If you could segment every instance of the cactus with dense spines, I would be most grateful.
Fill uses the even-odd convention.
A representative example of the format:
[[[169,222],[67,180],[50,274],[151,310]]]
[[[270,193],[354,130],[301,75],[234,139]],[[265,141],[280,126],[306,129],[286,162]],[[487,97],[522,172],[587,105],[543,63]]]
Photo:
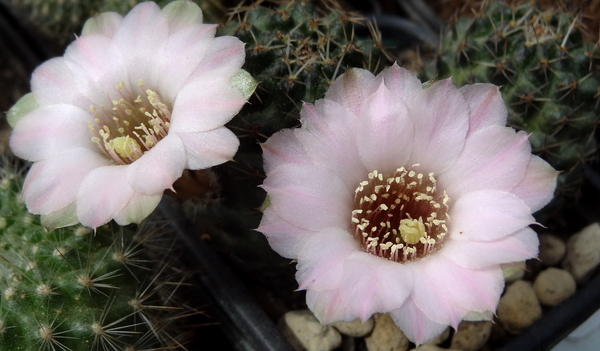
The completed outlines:
[[[265,137],[283,128],[296,125],[302,102],[313,102],[323,96],[330,83],[349,67],[365,68],[375,72],[382,70],[387,64],[381,44],[376,38],[359,38],[355,33],[356,26],[363,26],[366,31],[368,25],[365,19],[358,15],[344,10],[334,0],[326,0],[315,2],[291,0],[285,1],[272,1],[266,0],[246,5],[242,4],[230,9],[228,23],[220,30],[220,34],[236,36],[246,43],[246,61],[244,68],[259,82],[255,98],[239,115],[230,126],[239,131],[247,131],[239,135],[264,141]]]
[[[565,198],[576,197],[582,180],[582,163],[596,158],[596,142],[594,136],[600,112],[600,48],[598,43],[585,42],[582,35],[583,27],[577,14],[566,11],[540,10],[534,2],[509,5],[502,1],[486,1],[474,7],[474,15],[460,18],[442,36],[437,58],[431,62],[423,74],[427,79],[452,77],[455,84],[462,85],[468,83],[491,83],[502,86],[501,91],[509,110],[509,125],[529,132],[533,151],[563,173],[559,177],[556,199],[550,207],[558,208]]]
[[[149,241],[156,240],[154,231],[147,235],[145,230],[133,231],[127,228],[104,226],[95,231],[82,227],[70,227],[46,232],[36,216],[29,214],[19,197],[23,176],[5,163],[0,171],[0,350],[42,351],[93,350],[131,351],[161,347],[175,349],[182,345],[180,339],[168,333],[175,326],[177,317],[189,310],[167,305],[161,301],[161,295],[170,296],[177,285],[166,282],[162,275],[152,271],[159,265],[163,270],[166,265],[152,257],[143,246]]]

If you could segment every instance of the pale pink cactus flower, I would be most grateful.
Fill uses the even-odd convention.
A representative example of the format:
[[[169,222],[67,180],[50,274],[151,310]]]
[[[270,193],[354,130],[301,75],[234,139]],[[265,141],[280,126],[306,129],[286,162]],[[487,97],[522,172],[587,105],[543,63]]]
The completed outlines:
[[[490,84],[477,84],[456,88],[448,78],[426,86],[408,70],[395,65],[376,76],[363,69],[351,69],[334,81],[323,99],[303,106],[301,113],[302,128],[283,130],[273,135],[263,146],[267,178],[263,185],[269,199],[259,230],[265,234],[271,245],[282,256],[296,260],[299,289],[307,291],[307,304],[321,322],[365,320],[376,313],[388,313],[411,341],[420,344],[438,335],[448,326],[456,328],[462,319],[491,319],[505,285],[501,264],[530,259],[538,254],[538,236],[528,225],[535,223],[532,213],[542,208],[553,196],[557,172],[539,157],[532,155],[527,133],[506,127],[507,110],[497,87]]]
[[[14,128],[9,145],[17,156],[33,162],[23,187],[23,199],[31,213],[42,215],[42,222],[48,229],[77,223],[94,228],[113,220],[122,225],[140,222],[156,208],[164,192],[181,176],[184,169],[203,169],[231,160],[239,145],[238,138],[223,125],[231,120],[246,102],[256,85],[252,78],[241,67],[245,59],[244,43],[232,36],[215,37],[216,25],[202,23],[202,10],[191,1],[174,1],[161,10],[153,1],[137,5],[124,17],[116,13],[103,13],[87,21],[80,36],[66,50],[64,56],[49,60],[36,69],[31,80],[31,93],[22,98],[9,112],[9,119]]]

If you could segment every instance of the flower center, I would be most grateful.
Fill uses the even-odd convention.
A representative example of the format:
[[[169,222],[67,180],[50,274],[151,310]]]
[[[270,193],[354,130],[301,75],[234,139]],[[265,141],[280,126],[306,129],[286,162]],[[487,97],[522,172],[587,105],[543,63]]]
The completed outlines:
[[[88,123],[92,136],[92,141],[99,145],[100,149],[116,164],[120,165],[131,164],[149,150],[167,135],[170,126],[171,110],[161,99],[158,93],[146,88],[140,79],[137,86],[146,94],[135,96],[121,81],[115,88],[121,97],[117,100],[111,100],[111,108],[108,109],[104,106],[91,106],[90,109],[94,117],[94,122]]]
[[[424,257],[440,247],[448,230],[446,224],[449,219],[448,210],[448,203],[450,199],[445,191],[440,192],[436,186],[436,180],[433,173],[426,175],[414,171],[420,165],[416,164],[406,169],[402,166],[389,176],[384,175],[375,170],[368,174],[368,180],[362,181],[355,190],[354,207],[352,214],[352,222],[356,239],[368,253],[397,262],[405,262]]]

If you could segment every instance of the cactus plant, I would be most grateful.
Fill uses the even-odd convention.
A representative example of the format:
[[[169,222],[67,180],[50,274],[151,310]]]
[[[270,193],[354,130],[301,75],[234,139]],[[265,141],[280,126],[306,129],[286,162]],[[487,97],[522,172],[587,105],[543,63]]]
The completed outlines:
[[[154,267],[167,265],[151,256],[144,244],[155,239],[158,231],[143,227],[137,232],[129,228],[104,226],[95,231],[84,227],[72,227],[46,232],[36,216],[29,214],[19,197],[23,176],[4,157],[0,175],[0,350],[35,350],[40,351],[95,350],[130,351],[160,347],[175,349],[182,345],[181,336],[171,336],[170,332],[176,325],[177,316],[191,311],[171,305],[173,289],[178,285],[170,283],[159,273],[153,272]],[[164,295],[171,299],[168,303],[160,300]]]
[[[246,63],[244,67],[259,83],[256,93],[255,103],[246,107],[232,125],[234,129],[248,131],[242,136],[267,136],[283,128],[296,125],[301,102],[312,102],[322,97],[329,84],[348,67],[361,67],[377,72],[384,68],[387,62],[380,42],[376,38],[358,38],[355,31],[356,26],[362,26],[366,29],[366,20],[357,14],[345,11],[337,2],[330,0],[315,2],[289,0],[287,1],[257,1],[249,5],[240,4],[230,10],[228,23],[221,29],[220,34],[237,36],[246,43]]]
[[[508,106],[510,125],[531,133],[530,139],[534,152],[542,157],[558,170],[562,171],[558,181],[557,196],[546,212],[558,209],[569,200],[576,198],[582,181],[582,163],[596,157],[596,143],[594,135],[600,111],[600,48],[598,43],[584,42],[582,34],[584,29],[577,14],[570,11],[540,10],[535,2],[508,4],[504,1],[486,1],[473,6],[474,16],[462,16],[442,36],[437,57],[429,63],[423,74],[427,79],[451,77],[456,84],[477,83],[491,83],[501,86],[502,95]]]

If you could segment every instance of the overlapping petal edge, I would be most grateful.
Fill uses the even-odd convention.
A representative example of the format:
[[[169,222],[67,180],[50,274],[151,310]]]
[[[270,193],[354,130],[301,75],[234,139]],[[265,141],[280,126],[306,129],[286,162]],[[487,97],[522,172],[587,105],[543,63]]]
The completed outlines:
[[[50,228],[79,223],[94,228],[113,219],[123,225],[140,221],[155,209],[163,194],[182,173],[185,168],[196,169],[207,168],[230,160],[238,149],[239,141],[224,125],[241,109],[249,94],[235,83],[253,86],[248,80],[240,82],[239,77],[245,57],[244,44],[234,37],[215,37],[216,24],[202,24],[202,10],[191,1],[174,1],[161,10],[153,1],[139,4],[124,17],[115,13],[103,13],[87,21],[81,36],[67,48],[65,55],[48,61],[34,71],[31,83],[32,93],[21,100],[9,114],[14,125],[10,146],[17,156],[34,162],[24,185],[23,198],[32,213],[42,214],[42,222]],[[150,89],[156,92],[172,106],[170,129],[167,136],[131,164],[115,166],[91,139],[89,123],[95,121],[89,106],[110,105],[111,99],[120,99],[114,87],[123,82],[126,88],[133,88],[140,80]]]
[[[314,104],[304,104],[301,114],[302,128],[277,132],[263,146],[267,177],[263,185],[271,199],[258,230],[264,233],[273,248],[285,257],[297,260],[297,279],[301,289],[307,289],[307,304],[321,322],[365,320],[375,313],[389,313],[410,340],[420,344],[438,335],[449,325],[456,328],[461,320],[475,316],[491,318],[504,286],[501,264],[533,258],[538,254],[538,235],[528,226],[534,222],[532,214],[552,199],[558,173],[544,161],[531,153],[528,135],[506,127],[507,111],[497,87],[489,84],[475,84],[457,89],[449,79],[438,81],[427,88],[409,71],[394,65],[376,76],[360,68],[349,70],[332,84],[325,97]],[[354,191],[367,174],[375,169],[383,173],[418,163],[424,172],[434,172],[440,189],[445,189],[452,200],[450,208],[449,236],[438,251],[423,258],[405,263],[396,263],[364,252],[351,234],[351,214]]]

